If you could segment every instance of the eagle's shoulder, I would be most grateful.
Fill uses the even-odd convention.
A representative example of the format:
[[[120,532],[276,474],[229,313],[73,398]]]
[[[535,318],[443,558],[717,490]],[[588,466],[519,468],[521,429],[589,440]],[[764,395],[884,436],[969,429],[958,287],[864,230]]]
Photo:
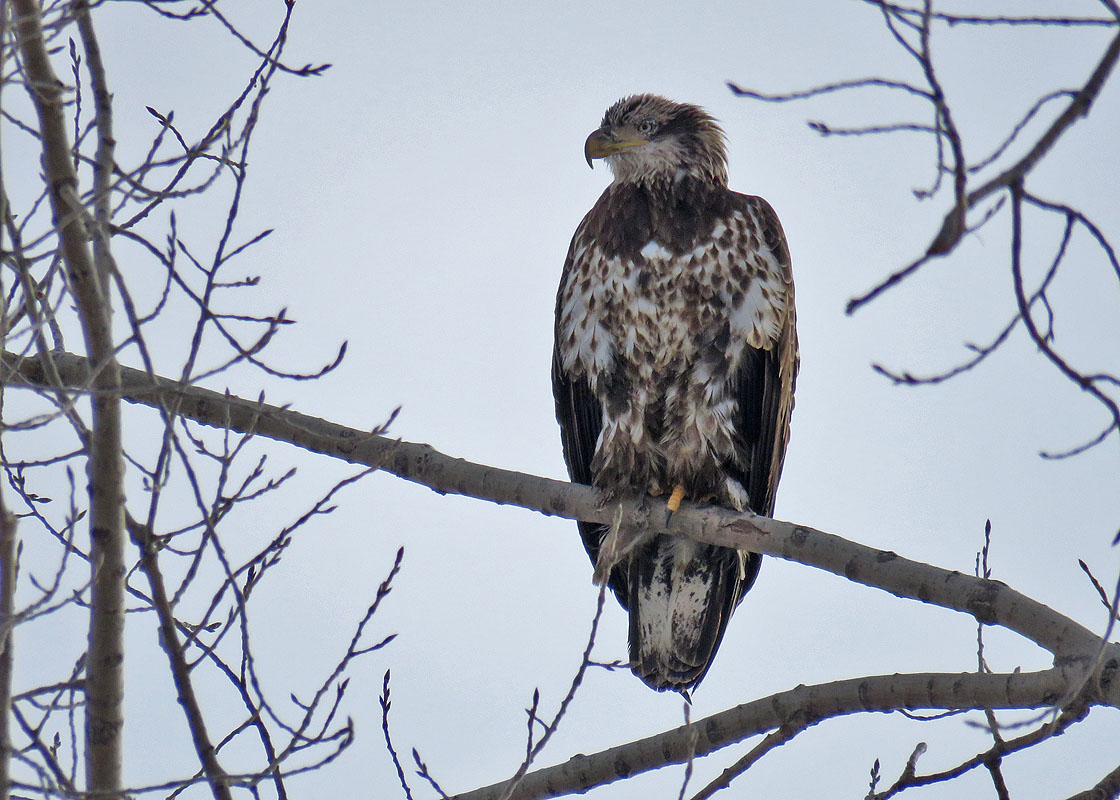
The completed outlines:
[[[778,263],[787,282],[792,286],[791,257],[785,233],[777,214],[769,202],[762,197],[744,194],[728,190],[727,195],[731,213],[737,212],[748,220],[759,243],[767,249]]]

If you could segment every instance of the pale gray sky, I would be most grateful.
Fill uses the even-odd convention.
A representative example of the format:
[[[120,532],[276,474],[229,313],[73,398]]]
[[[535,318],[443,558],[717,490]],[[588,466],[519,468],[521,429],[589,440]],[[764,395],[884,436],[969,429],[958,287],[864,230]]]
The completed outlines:
[[[478,462],[554,477],[565,476],[549,381],[554,293],[573,228],[610,179],[606,169],[587,170],[581,144],[619,96],[648,90],[707,107],[729,134],[732,188],[768,198],[781,217],[793,254],[802,360],[791,442],[776,514],[873,546],[970,574],[990,516],[995,577],[1099,631],[1106,617],[1076,562],[1083,557],[1106,582],[1116,577],[1116,441],[1067,462],[1044,462],[1035,454],[1079,444],[1104,425],[1104,414],[1035,354],[1021,331],[981,370],[934,388],[896,389],[870,369],[872,361],[924,375],[965,358],[963,341],[988,342],[1013,314],[1006,212],[959,249],[849,319],[844,302],[924,251],[950,203],[947,193],[920,204],[910,192],[933,179],[932,142],[919,135],[825,140],[804,126],[810,117],[843,126],[930,120],[925,108],[903,95],[866,91],[776,107],[735,98],[724,81],[773,92],[868,75],[919,81],[872,8],[861,3],[771,2],[370,3],[300,0],[284,61],[334,63],[322,78],[276,80],[253,150],[238,239],[276,227],[232,272],[262,275],[255,311],[287,306],[298,323],[274,344],[271,363],[313,371],[349,340],[344,366],[318,384],[281,383],[247,371],[228,376],[229,389],[365,429],[404,406],[391,434]],[[402,572],[374,627],[399,638],[356,667],[348,698],[360,739],[334,768],[296,784],[305,797],[396,796],[396,777],[381,740],[377,695],[383,670],[393,668],[394,738],[402,755],[416,746],[449,793],[512,775],[524,752],[525,710],[536,686],[549,712],[562,697],[579,660],[597,596],[574,523],[432,492],[379,474],[344,492],[338,510],[303,529],[257,600],[255,622],[264,676],[280,697],[305,691],[337,659],[399,545],[407,548]],[[766,558],[757,585],[738,609],[713,668],[694,697],[693,719],[800,684],[895,672],[975,670],[975,624],[969,617],[895,598],[798,565]],[[191,139],[234,97],[252,60],[210,20],[157,24],[142,6],[122,3],[97,10],[115,103],[120,162],[139,159],[157,126],[144,105],[168,112]],[[940,29],[934,40],[942,77],[972,159],[986,153],[1041,92],[1080,85],[1104,50],[1107,31]],[[827,721],[774,752],[733,785],[730,796],[863,797],[875,758],[892,781],[919,740],[929,742],[923,770],[948,767],[987,747],[988,737],[959,717],[922,725],[893,715]],[[628,672],[593,671],[541,763],[550,764],[664,730],[683,721],[679,697],[651,692]],[[1079,206],[1119,242],[1120,192],[1115,178],[1120,91],[1110,84],[1089,119],[1070,133],[1038,175],[1037,191]],[[1054,293],[1059,339],[1085,368],[1118,373],[1117,279],[1080,233]],[[1116,713],[1101,710],[1034,756],[1007,759],[1006,773],[1013,797],[1060,796],[1085,788],[1115,765]],[[185,734],[159,651],[146,648],[151,663],[129,662],[128,776],[135,781],[166,777],[170,764],[189,763]],[[258,547],[349,469],[282,447],[266,447],[276,468],[300,467],[296,487],[242,518],[247,551]],[[1012,635],[993,632],[986,655],[994,670],[1043,668],[1047,654]],[[676,795],[683,771],[673,768],[595,792],[602,799]],[[626,657],[626,615],[609,600],[595,654],[603,662]],[[219,220],[198,203],[179,212],[179,236],[209,253]],[[264,36],[281,16],[276,3],[240,1],[221,5],[238,25]],[[1028,239],[1028,273],[1041,275],[1056,247],[1061,227],[1049,219]],[[697,764],[697,789],[751,747],[746,742]],[[979,796],[991,782],[979,772],[921,797]],[[1031,13],[1027,3],[984,3],[977,11]],[[129,633],[150,643],[152,620],[138,617]],[[1096,3],[1065,5],[1070,14],[1098,14]]]

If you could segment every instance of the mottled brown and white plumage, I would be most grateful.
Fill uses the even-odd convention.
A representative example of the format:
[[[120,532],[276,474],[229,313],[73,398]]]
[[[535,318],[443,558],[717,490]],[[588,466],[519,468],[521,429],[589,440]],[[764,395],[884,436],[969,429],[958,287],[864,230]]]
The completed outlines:
[[[698,107],[647,94],[624,98],[611,107],[585,144],[586,159],[605,158],[615,178],[577,228],[566,259],[557,298],[553,382],[565,458],[573,481],[597,486],[610,497],[664,495],[682,486],[688,499],[771,516],[788,437],[798,359],[789,251],[779,220],[766,200],[728,190],[724,134],[712,117]],[[653,689],[685,691],[699,683],[708,669],[733,611],[757,576],[761,556],[665,535],[643,537],[641,531],[615,531],[636,541],[610,569],[608,584],[630,616],[631,669]],[[609,527],[582,521],[579,525],[588,554],[597,563]]]

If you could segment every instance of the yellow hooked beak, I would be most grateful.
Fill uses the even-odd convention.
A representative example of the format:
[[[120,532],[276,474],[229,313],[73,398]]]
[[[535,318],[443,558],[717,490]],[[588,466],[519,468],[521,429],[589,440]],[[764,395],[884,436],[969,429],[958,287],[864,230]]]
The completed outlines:
[[[604,158],[628,148],[647,144],[648,140],[639,138],[627,139],[617,139],[610,132],[608,128],[600,128],[590,134],[585,142],[585,157],[589,166],[593,168],[593,159]]]

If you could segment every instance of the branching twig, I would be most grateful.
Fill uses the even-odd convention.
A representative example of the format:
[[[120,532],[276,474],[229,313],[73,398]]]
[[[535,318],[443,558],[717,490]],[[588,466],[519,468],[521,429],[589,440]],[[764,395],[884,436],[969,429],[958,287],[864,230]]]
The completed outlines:
[[[168,658],[179,702],[186,716],[193,743],[215,800],[232,800],[227,774],[218,762],[215,748],[207,732],[205,722],[184,657],[177,628],[158,561],[158,546],[151,534],[143,525],[129,518],[128,522],[130,534],[141,551],[140,565],[151,586],[153,604],[160,621],[160,639]]]
[[[779,727],[765,736],[763,740],[706,786],[703,790],[692,797],[692,800],[706,800],[719,791],[730,786],[731,781],[746,771],[769,752],[793,739],[797,735],[810,726],[810,722],[801,724],[786,724]]]
[[[606,584],[602,583],[599,588],[596,608],[587,642],[579,665],[566,694],[551,721],[546,723],[540,720],[545,729],[544,734],[534,744],[533,737],[533,722],[540,719],[536,714],[539,701],[539,692],[534,692],[533,706],[529,714],[529,733],[526,757],[515,774],[501,789],[500,800],[510,800],[519,789],[521,783],[528,769],[547,744],[557,729],[577,691],[591,662],[591,653],[595,643],[598,627],[602,614],[606,592]]]
[[[382,729],[386,745],[397,773],[398,778],[407,800],[412,800],[413,797],[404,770],[391,739],[389,721],[389,712],[391,707],[390,692],[390,670],[387,669],[384,675],[382,692],[379,698],[379,702],[382,710]]]
[[[916,775],[916,757],[912,756],[900,778],[885,792],[869,794],[868,800],[888,800],[907,788],[943,783],[954,779],[980,766],[989,767],[998,791],[1002,776],[990,766],[996,764],[1006,755],[1024,750],[1040,742],[1060,734],[1073,724],[1084,718],[1086,711],[1084,707],[1078,707],[1064,712],[1053,720],[1015,739],[997,741],[990,749],[973,757],[950,769],[924,775]]]

